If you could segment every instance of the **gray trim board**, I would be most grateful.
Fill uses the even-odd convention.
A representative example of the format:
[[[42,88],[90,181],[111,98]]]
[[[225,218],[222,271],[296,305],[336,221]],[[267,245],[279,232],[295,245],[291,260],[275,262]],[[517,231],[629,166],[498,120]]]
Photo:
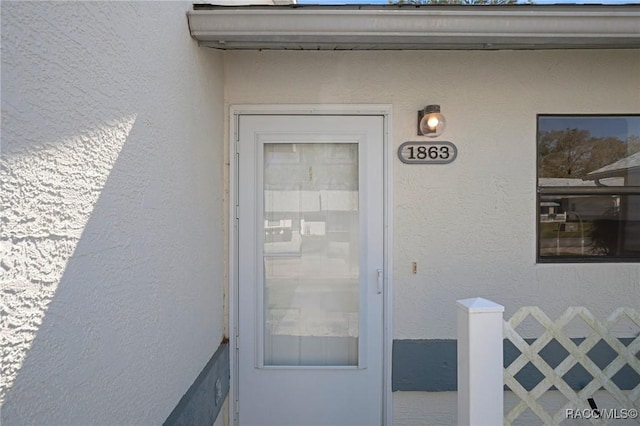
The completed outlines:
[[[215,422],[224,401],[229,391],[230,374],[229,345],[225,343],[220,346],[163,424],[164,426],[185,425],[211,425]]]
[[[457,341],[453,339],[436,339],[432,340],[393,340],[392,391],[418,391],[437,392],[457,390]],[[640,376],[627,364],[612,379],[621,390],[631,390],[640,384]],[[616,356],[615,352],[601,340],[587,355],[601,369],[610,363]],[[553,339],[539,354],[553,369],[569,354]],[[562,378],[575,390],[583,389],[592,379],[591,375],[578,364]],[[515,377],[526,390],[532,390],[544,377],[530,362]],[[519,351],[510,341],[504,340],[504,365],[508,366],[520,355]],[[627,346],[635,339],[632,338],[620,338],[621,343]],[[574,337],[573,341],[578,345],[585,339]],[[524,339],[530,344],[536,339]]]
[[[394,340],[392,358],[392,391],[425,391],[429,392],[450,391],[455,391],[457,386],[457,340]]]

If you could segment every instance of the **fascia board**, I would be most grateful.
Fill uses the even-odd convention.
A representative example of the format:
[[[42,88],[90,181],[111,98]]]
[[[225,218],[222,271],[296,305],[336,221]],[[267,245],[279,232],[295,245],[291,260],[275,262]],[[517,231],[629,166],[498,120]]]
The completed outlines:
[[[201,45],[225,49],[319,49],[439,49],[446,48],[472,49],[531,48],[535,49],[556,48],[640,48],[640,7],[632,7],[548,8],[538,6],[531,8],[508,7],[495,9],[490,7],[435,9],[415,9],[409,10],[382,8],[378,9],[326,8],[218,8],[210,10],[195,10],[188,13],[191,34]]]

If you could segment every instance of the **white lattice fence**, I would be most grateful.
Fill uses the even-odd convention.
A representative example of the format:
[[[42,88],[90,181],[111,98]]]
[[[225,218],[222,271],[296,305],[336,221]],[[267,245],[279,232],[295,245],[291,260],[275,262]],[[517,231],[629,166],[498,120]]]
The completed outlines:
[[[568,410],[591,410],[587,400],[595,395],[596,391],[603,389],[611,395],[620,410],[637,410],[640,403],[640,379],[631,390],[622,391],[611,378],[627,365],[640,376],[640,359],[636,356],[640,351],[640,313],[629,308],[620,308],[615,311],[604,321],[600,321],[584,307],[570,307],[554,322],[537,307],[522,307],[508,321],[504,321],[504,335],[521,353],[513,362],[504,369],[504,382],[520,400],[505,416],[504,424],[511,425],[529,408],[546,425],[558,425],[566,419]],[[543,358],[540,353],[554,338],[569,354],[553,369]],[[587,354],[602,340],[617,353],[615,358],[602,369]],[[592,376],[591,381],[579,390],[575,390],[562,378],[578,363]],[[529,317],[535,319],[545,330],[542,335],[529,344],[515,329]],[[515,377],[529,362],[545,377],[530,390],[525,389]],[[548,412],[540,401],[541,397],[554,386],[567,400],[566,404],[554,412]],[[590,328],[589,335],[578,344],[567,335],[565,327],[578,317]],[[637,326],[635,338],[626,346],[611,331],[623,320]],[[608,419],[592,417],[588,420],[595,424],[607,424]]]

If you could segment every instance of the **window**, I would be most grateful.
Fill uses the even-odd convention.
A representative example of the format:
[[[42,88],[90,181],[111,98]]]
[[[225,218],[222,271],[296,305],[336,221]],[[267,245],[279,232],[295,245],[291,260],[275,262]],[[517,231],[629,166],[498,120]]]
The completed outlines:
[[[640,262],[640,115],[539,115],[537,124],[538,216],[538,261],[543,262],[613,262]]]

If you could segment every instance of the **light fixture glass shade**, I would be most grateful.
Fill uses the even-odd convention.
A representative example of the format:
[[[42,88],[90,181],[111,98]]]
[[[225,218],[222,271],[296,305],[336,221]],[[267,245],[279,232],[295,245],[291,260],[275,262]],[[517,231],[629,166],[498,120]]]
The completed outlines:
[[[441,135],[445,129],[446,123],[445,117],[440,113],[440,105],[428,105],[424,110],[424,115],[420,121],[420,130],[422,134],[428,137],[436,137]]]

